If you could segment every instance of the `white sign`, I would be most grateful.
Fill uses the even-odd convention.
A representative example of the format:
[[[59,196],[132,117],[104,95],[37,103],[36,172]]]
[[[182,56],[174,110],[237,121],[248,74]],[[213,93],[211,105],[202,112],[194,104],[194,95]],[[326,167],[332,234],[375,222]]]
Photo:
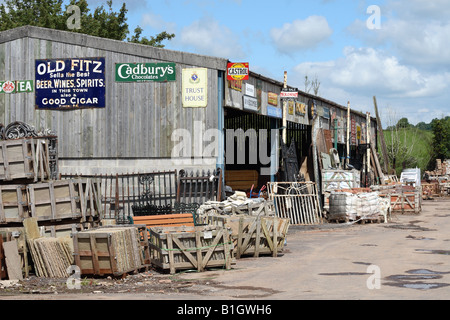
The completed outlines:
[[[245,95],[243,97],[243,105],[244,109],[254,111],[258,111],[258,102],[256,98]]]
[[[298,98],[298,92],[285,91],[281,91],[280,96],[280,98]]]
[[[182,101],[183,107],[207,107],[207,85],[208,87],[207,68],[189,68],[182,70]]]
[[[251,97],[255,97],[255,89],[254,85],[247,83],[246,82],[245,89],[245,93],[246,95]]]

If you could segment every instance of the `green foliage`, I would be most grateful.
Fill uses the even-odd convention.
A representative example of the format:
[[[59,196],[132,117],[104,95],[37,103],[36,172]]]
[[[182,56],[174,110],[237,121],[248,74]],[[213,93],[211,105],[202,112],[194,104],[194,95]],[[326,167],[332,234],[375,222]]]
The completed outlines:
[[[142,28],[138,26],[134,31],[135,32],[133,36],[132,37],[128,39],[128,41],[134,43],[138,43],[161,48],[165,46],[161,42],[165,40],[170,40],[175,37],[175,34],[170,34],[166,32],[165,31],[159,34],[155,37],[152,36],[150,39],[145,38],[145,37],[141,38],[141,34],[143,30]]]
[[[433,155],[434,159],[440,159],[444,160],[450,158],[450,123],[449,119],[434,119],[431,124],[433,133],[434,135],[432,144],[433,146],[432,151],[433,149]]]
[[[0,31],[6,30],[22,26],[29,25],[48,28],[75,32],[122,41],[126,40],[129,33],[129,27],[127,23],[127,10],[125,2],[117,13],[112,9],[112,0],[106,0],[107,8],[102,5],[91,12],[88,6],[87,0],[71,0],[69,4],[63,9],[63,0],[46,0],[42,1],[34,0],[5,0],[0,6]],[[135,34],[127,41],[164,48],[163,40],[170,40],[176,35],[165,32],[165,31],[149,39],[145,38],[141,38],[142,28],[139,27],[135,29]],[[66,23],[68,19],[72,14],[66,11],[69,5],[76,5],[80,8],[81,18],[81,29],[68,29]]]
[[[421,130],[426,130],[430,131],[432,130],[431,123],[427,124],[424,122],[419,122],[415,127]]]
[[[384,130],[384,134],[387,147],[390,165],[392,168],[394,161],[396,174],[398,175],[402,172],[403,168],[420,168],[422,172],[435,169],[436,158],[441,160],[450,159],[450,117],[446,117],[441,119],[434,119],[428,124],[421,122],[415,126],[410,124],[406,118],[400,119],[395,126],[391,126]],[[381,155],[381,145],[379,151]]]
[[[398,127],[396,128],[407,128],[411,126],[409,123],[408,119],[407,118],[403,118],[398,121],[396,126]]]
[[[25,25],[29,25],[41,27],[46,27],[56,29],[61,29],[65,27],[65,20],[63,20],[62,4],[63,0],[48,0],[44,1],[32,0],[5,0],[0,6],[0,31],[2,31],[18,27]]]
[[[384,135],[389,157],[390,167],[392,168],[395,162],[395,171],[398,177],[404,168],[414,168],[419,167],[423,173],[428,168],[429,164],[432,160],[432,147],[433,133],[426,130],[421,130],[411,126],[407,128],[396,128],[394,127],[384,131]],[[381,155],[381,145],[379,152]],[[380,157],[380,161],[382,161],[382,157]]]

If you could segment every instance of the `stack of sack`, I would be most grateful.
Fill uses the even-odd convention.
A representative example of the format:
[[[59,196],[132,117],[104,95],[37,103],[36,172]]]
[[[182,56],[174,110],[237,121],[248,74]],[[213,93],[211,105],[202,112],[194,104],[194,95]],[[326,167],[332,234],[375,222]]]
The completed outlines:
[[[329,220],[342,220],[355,221],[361,219],[378,219],[380,215],[386,216],[382,209],[384,208],[384,204],[383,199],[379,196],[378,192],[357,193],[343,192],[332,192],[329,201]]]
[[[242,214],[255,215],[253,214],[268,216],[275,216],[275,211],[273,208],[273,202],[266,200],[263,198],[248,198],[245,192],[236,191],[233,195],[229,196],[226,200],[220,202],[216,201],[208,201],[199,207],[197,211],[198,216],[213,215],[218,214],[227,215],[238,214]]]

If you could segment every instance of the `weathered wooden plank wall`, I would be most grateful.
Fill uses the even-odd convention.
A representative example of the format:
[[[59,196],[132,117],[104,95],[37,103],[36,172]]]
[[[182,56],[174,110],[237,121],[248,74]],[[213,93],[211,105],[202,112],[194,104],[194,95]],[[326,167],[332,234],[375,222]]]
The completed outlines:
[[[17,38],[2,42],[0,38],[0,80],[35,80],[35,59],[75,58],[90,57],[105,57],[106,65],[106,107],[102,109],[88,109],[61,111],[35,109],[34,93],[0,94],[0,122],[6,125],[14,121],[23,121],[34,126],[38,129],[52,129],[59,137],[59,159],[83,159],[99,158],[103,159],[170,158],[172,150],[177,141],[172,141],[172,132],[179,128],[187,129],[194,135],[194,121],[204,122],[205,129],[218,127],[218,75],[220,67],[214,68],[214,65],[226,67],[226,60],[171,52],[167,50],[146,50],[141,46],[119,43],[116,50],[113,41],[102,39],[96,47],[91,45],[96,42],[88,36],[75,34],[73,43],[69,43],[66,32],[50,31],[41,38],[33,35],[38,31],[31,29],[32,37]],[[115,83],[114,70],[115,63],[163,62],[165,61],[176,62],[176,82]],[[213,66],[208,68],[208,106],[204,108],[183,108],[181,98],[182,89],[181,76],[183,68],[202,67],[204,61]],[[123,45],[136,47],[136,54],[130,53],[131,49]],[[177,59],[166,60],[173,56]],[[204,141],[203,148],[208,144]]]

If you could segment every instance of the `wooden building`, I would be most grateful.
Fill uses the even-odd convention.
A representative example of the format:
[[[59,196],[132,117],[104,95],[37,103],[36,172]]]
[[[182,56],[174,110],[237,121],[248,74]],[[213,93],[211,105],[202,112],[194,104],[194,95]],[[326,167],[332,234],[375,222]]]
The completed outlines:
[[[228,171],[257,171],[255,184],[260,185],[278,178],[280,159],[280,134],[283,129],[282,120],[283,100],[279,97],[284,84],[252,72],[248,81],[227,81],[226,73],[228,60],[225,59],[163,49],[90,36],[71,32],[26,26],[0,33],[0,89],[0,122],[5,126],[14,121],[24,121],[40,130],[51,129],[58,137],[59,172],[63,173],[94,174],[192,169],[214,169],[218,167]],[[299,98],[287,103],[287,144],[296,143],[299,161],[311,151],[313,122],[320,128],[326,143],[332,143],[345,156],[346,107],[325,99],[299,91]],[[366,115],[352,110],[351,143],[354,157],[358,145],[365,142]],[[244,139],[245,160],[239,157],[239,137],[233,136],[228,141],[227,132],[233,134],[240,129],[247,135],[253,129],[258,140],[261,129],[267,131],[266,147],[260,150],[261,142],[255,146],[251,135]],[[376,121],[371,117],[372,137],[376,137]],[[258,153],[256,160],[250,157],[253,151]]]
[[[200,121],[207,128],[217,128],[219,121],[218,112],[224,73],[226,68],[227,61],[223,59],[178,52],[69,32],[27,26],[5,31],[0,34],[0,80],[34,80],[34,92],[0,93],[0,122],[6,125],[14,121],[22,121],[34,126],[38,129],[51,129],[58,136],[60,171],[85,174],[174,169],[171,161],[172,151],[177,142],[172,139],[173,130],[180,128],[184,128],[192,132],[195,121]],[[40,83],[36,82],[35,61],[49,59],[89,59],[93,57],[104,57],[104,105],[100,107],[40,109],[35,105]],[[175,63],[175,81],[118,82],[115,76],[115,66],[122,63]],[[182,104],[182,70],[190,68],[204,68],[207,73],[207,107],[184,108]]]

